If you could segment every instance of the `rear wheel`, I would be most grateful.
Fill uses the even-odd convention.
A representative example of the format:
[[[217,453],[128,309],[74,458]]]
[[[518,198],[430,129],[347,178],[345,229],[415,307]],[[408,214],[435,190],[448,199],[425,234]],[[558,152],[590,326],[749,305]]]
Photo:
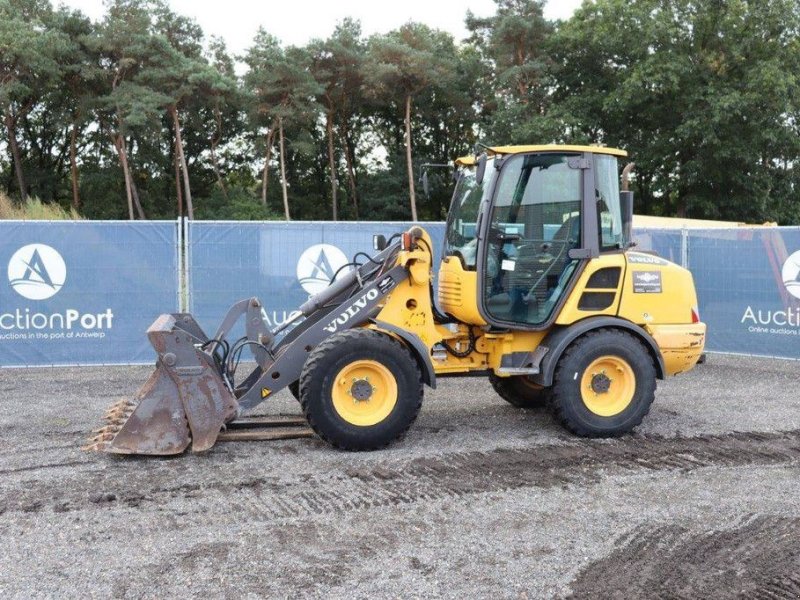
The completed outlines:
[[[656,384],[656,372],[649,352],[635,336],[619,330],[604,329],[591,332],[577,339],[566,351],[559,361],[553,387],[553,404],[557,417],[567,429],[578,435],[586,437],[614,437],[629,432],[640,423],[648,412],[654,399]]]
[[[300,402],[309,424],[321,438],[337,447],[349,450],[371,450],[386,446],[404,433],[415,420],[421,407],[423,388],[417,361],[403,344],[387,335],[369,329],[356,329],[337,333],[318,345],[309,355],[300,378]]]
[[[538,408],[546,405],[548,401],[549,389],[536,384],[526,376],[499,377],[493,373],[489,375],[489,380],[492,386],[499,396],[514,406],[520,408]]]

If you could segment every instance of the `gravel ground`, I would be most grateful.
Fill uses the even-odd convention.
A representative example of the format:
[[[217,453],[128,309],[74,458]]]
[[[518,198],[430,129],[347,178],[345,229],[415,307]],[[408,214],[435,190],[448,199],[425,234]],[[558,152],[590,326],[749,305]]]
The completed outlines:
[[[562,431],[545,410],[519,411],[502,401],[483,379],[442,379],[438,390],[428,390],[419,420],[404,440],[383,451],[358,454],[335,451],[316,439],[218,444],[210,453],[167,459],[128,459],[83,453],[79,448],[108,404],[134,392],[150,368],[101,368],[0,370],[0,597],[301,597],[604,597],[800,597],[800,397],[796,390],[799,363],[714,356],[691,373],[660,383],[653,409],[636,433],[614,441],[582,441]],[[298,406],[286,392],[262,405],[266,414],[297,414]]]

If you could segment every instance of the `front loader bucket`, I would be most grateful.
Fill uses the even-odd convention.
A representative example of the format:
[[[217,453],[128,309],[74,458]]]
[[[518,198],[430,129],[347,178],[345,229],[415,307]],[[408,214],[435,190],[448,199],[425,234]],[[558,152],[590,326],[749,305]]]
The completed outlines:
[[[119,454],[171,455],[181,453],[191,445],[193,451],[203,451],[213,446],[223,425],[238,414],[238,403],[223,381],[210,355],[195,346],[209,341],[191,316],[183,314],[165,315],[158,318],[148,330],[147,334],[158,355],[156,369],[132,400],[123,400],[110,407],[105,416],[107,424],[96,432],[86,449]]]

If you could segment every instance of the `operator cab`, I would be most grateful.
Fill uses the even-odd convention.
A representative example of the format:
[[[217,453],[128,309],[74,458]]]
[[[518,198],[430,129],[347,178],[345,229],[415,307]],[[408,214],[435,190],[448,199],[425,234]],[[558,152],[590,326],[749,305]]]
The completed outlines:
[[[445,311],[463,318],[463,307],[454,306],[451,298],[457,278],[459,286],[474,278],[475,289],[471,302],[478,304],[468,312],[480,315],[480,321],[502,328],[544,329],[551,325],[561,303],[587,260],[608,252],[619,252],[629,245],[630,202],[623,203],[620,196],[617,157],[627,155],[623,151],[604,148],[569,146],[494,147],[476,159],[458,159],[460,172],[448,216],[445,240],[443,272],[444,295],[440,284],[439,300]],[[460,304],[471,301],[466,294],[461,294]]]

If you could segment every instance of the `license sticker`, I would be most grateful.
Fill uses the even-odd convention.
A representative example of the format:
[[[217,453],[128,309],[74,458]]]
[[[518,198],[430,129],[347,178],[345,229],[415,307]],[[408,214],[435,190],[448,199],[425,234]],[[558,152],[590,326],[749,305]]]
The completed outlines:
[[[634,293],[662,293],[662,280],[660,271],[633,271],[633,289]]]
[[[506,259],[504,259],[501,264],[501,266],[502,270],[507,271],[514,271],[515,269],[515,261]]]

